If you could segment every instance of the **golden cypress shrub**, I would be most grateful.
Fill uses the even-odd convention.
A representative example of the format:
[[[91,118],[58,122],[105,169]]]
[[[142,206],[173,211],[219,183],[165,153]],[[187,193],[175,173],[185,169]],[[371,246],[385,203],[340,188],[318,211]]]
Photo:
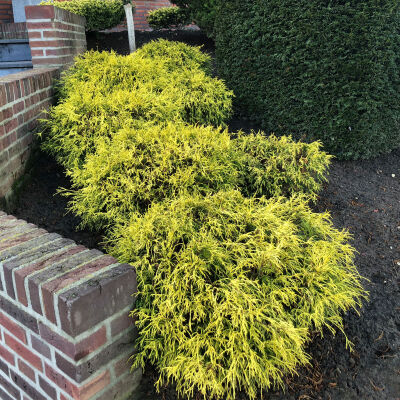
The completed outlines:
[[[283,385],[283,375],[294,373],[297,367],[308,362],[309,356],[304,349],[312,330],[325,328],[343,330],[341,313],[358,306],[365,294],[360,284],[360,278],[353,264],[353,249],[347,244],[348,234],[333,228],[328,214],[318,214],[311,211],[302,197],[262,199],[246,199],[239,192],[228,191],[209,196],[185,196],[162,203],[154,203],[145,215],[133,214],[130,221],[116,226],[110,240],[110,251],[122,261],[131,263],[136,269],[138,276],[138,296],[135,312],[139,334],[137,345],[138,351],[133,358],[134,366],[144,366],[148,360],[158,368],[160,375],[157,385],[174,381],[179,393],[190,396],[196,388],[205,396],[234,400],[236,391],[243,390],[254,400],[258,390],[266,390],[272,385]]]
[[[205,73],[211,73],[212,68],[210,55],[203,52],[199,46],[190,46],[182,42],[160,39],[151,42],[138,49],[134,56],[155,59],[159,62],[161,62],[172,70],[183,67],[191,69],[201,68]],[[157,9],[153,11],[158,11],[162,9]]]
[[[186,45],[178,46],[166,42],[156,46],[176,49],[182,60],[186,50],[189,68],[177,64],[176,68],[172,68],[167,56],[164,61],[153,56],[149,46],[136,56],[119,56],[114,53],[89,52],[77,59],[75,65],[63,75],[59,83],[60,103],[50,110],[47,120],[43,121],[42,136],[44,140],[43,148],[56,156],[59,161],[69,169],[82,162],[87,152],[92,151],[94,138],[102,136],[106,142],[119,128],[137,125],[137,121],[152,121],[156,122],[181,121],[193,124],[222,126],[231,114],[232,93],[227,90],[223,82],[208,75],[202,69],[207,62],[208,56],[202,56],[199,50],[188,50]],[[194,60],[198,58],[198,66]]]
[[[253,133],[249,135],[241,134],[233,143],[244,156],[238,165],[240,170],[240,186],[244,195],[249,196],[283,196],[288,197],[295,194],[303,193],[315,200],[317,195],[326,179],[331,158],[328,154],[322,151],[320,142],[306,143],[293,141],[291,137],[286,136],[278,137],[270,135],[266,138],[262,131],[257,134]]]
[[[151,203],[178,196],[183,193],[188,194],[205,194],[234,186],[238,175],[234,166],[235,160],[228,131],[210,127],[190,126],[178,123],[169,123],[164,126],[147,123],[140,126],[123,129],[114,135],[111,141],[98,140],[95,142],[96,152],[88,155],[82,168],[74,168],[69,172],[73,185],[72,190],[66,193],[71,197],[70,207],[73,212],[81,217],[84,224],[99,227],[128,219],[132,213],[144,213]]]

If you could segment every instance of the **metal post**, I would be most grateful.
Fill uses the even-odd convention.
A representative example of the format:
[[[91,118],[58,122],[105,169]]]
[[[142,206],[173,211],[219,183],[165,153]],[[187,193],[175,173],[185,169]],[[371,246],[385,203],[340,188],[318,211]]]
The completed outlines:
[[[132,5],[133,4],[129,3],[124,5],[126,16],[128,32],[129,43],[130,53],[132,53],[137,50],[136,49],[135,32],[134,28],[134,24],[132,8]]]

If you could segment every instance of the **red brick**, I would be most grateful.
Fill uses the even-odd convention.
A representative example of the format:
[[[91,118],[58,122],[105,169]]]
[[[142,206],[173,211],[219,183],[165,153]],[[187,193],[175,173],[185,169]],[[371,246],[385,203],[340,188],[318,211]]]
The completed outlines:
[[[53,331],[47,326],[43,324],[40,324],[40,332],[42,339],[65,354],[76,361],[81,359],[94,351],[105,344],[107,340],[106,334],[106,330],[105,325],[92,334],[78,343],[74,344],[72,343],[62,336],[61,336]]]
[[[133,326],[134,321],[132,317],[131,318],[128,312],[126,312],[126,314],[120,316],[115,319],[111,322],[111,335],[114,336]]]
[[[38,370],[41,371],[43,370],[41,359],[30,351],[27,347],[23,345],[19,342],[7,334],[5,332],[5,341],[8,347],[9,347],[13,350],[22,358],[32,366]]]
[[[17,324],[2,313],[0,313],[0,325],[2,325],[5,329],[24,343],[26,343],[26,339],[25,330]]]
[[[94,395],[101,391],[103,389],[110,384],[111,380],[110,378],[110,374],[108,370],[106,370],[98,376],[81,388],[78,393],[77,393],[79,397],[75,397],[76,399],[83,400],[88,400],[94,397]]]
[[[51,19],[55,17],[55,11],[54,6],[50,6],[48,5],[46,6],[26,6],[25,9],[26,19]]]
[[[10,364],[15,365],[15,362],[14,355],[11,353],[0,344],[0,359],[4,359],[5,360]]]
[[[70,396],[74,396],[74,394],[79,393],[78,388],[78,387],[71,382],[71,381],[66,378],[60,373],[55,370],[47,364],[45,366],[45,372],[46,376],[60,388],[70,395]]]

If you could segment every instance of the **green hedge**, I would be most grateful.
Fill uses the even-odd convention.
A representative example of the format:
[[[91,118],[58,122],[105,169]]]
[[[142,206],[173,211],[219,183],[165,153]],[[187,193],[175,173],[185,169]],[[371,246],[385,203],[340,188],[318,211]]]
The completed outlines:
[[[353,249],[346,243],[349,235],[333,228],[327,215],[313,213],[302,198],[247,199],[233,191],[206,197],[186,196],[160,204],[155,203],[144,216],[133,215],[129,223],[116,226],[109,251],[123,262],[129,262],[136,268],[138,280],[138,297],[134,313],[139,331],[136,353],[133,358],[135,366],[144,366],[148,360],[155,365],[160,373],[159,385],[173,381],[179,393],[193,399],[193,391],[198,389],[206,398],[234,400],[237,392],[243,390],[254,400],[260,389],[264,391],[272,386],[284,386],[284,376],[294,374],[299,366],[310,361],[305,347],[315,330],[322,332],[323,328],[343,330],[342,312],[359,305],[363,295],[359,276],[353,264]]]
[[[191,20],[186,10],[179,7],[161,7],[161,8],[150,11],[146,17],[150,27],[157,30],[160,29],[172,28],[181,27],[190,24]]]
[[[219,74],[235,92],[237,110],[259,122],[267,132],[290,133],[310,141],[320,139],[328,151],[344,159],[368,158],[389,151],[399,146],[400,129],[400,3],[396,0],[329,1],[312,0],[220,0],[216,22],[216,43]]]
[[[214,33],[214,25],[216,16],[216,12],[217,0],[174,0],[174,4],[180,7],[188,13],[191,18],[207,35],[212,37]]]
[[[53,5],[71,12],[86,17],[86,31],[97,31],[111,28],[119,24],[123,21],[125,16],[124,5],[129,1],[123,0],[69,0],[65,1],[61,0],[48,0],[40,2],[40,5]]]

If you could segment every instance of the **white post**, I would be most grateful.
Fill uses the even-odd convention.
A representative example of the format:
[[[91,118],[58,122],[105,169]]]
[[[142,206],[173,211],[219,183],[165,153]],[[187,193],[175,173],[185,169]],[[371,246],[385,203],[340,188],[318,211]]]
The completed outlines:
[[[132,5],[133,4],[129,3],[124,5],[126,16],[128,32],[129,43],[130,53],[133,53],[136,49],[135,33],[134,28],[134,23],[132,9]]]

